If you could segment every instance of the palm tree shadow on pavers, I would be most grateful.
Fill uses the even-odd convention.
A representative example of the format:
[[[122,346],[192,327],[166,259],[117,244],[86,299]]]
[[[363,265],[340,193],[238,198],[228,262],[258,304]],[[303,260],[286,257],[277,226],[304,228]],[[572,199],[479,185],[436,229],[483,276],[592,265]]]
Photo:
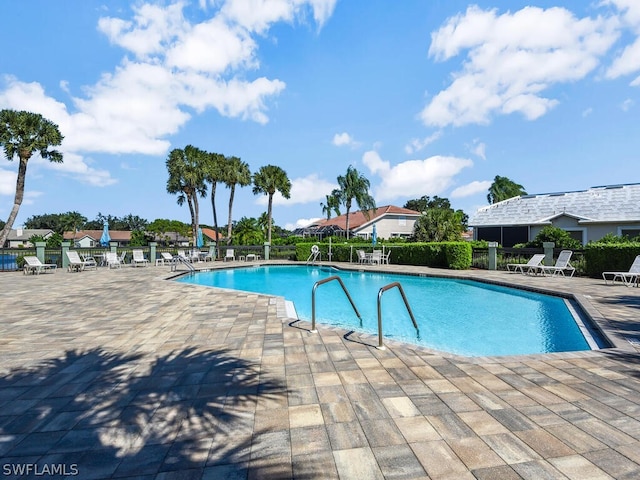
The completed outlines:
[[[271,397],[276,401],[287,394],[282,382],[249,362],[235,357],[224,351],[186,349],[158,357],[145,354],[114,354],[98,348],[87,351],[68,351],[63,358],[50,359],[33,368],[20,368],[0,377],[0,466],[4,478],[27,478],[49,469],[53,477],[72,476],[87,479],[151,475],[166,471],[189,471],[194,475],[223,464],[229,473],[235,469],[247,471],[250,460],[251,445],[261,433],[253,432],[255,408],[259,397]],[[20,471],[30,465],[31,472]]]

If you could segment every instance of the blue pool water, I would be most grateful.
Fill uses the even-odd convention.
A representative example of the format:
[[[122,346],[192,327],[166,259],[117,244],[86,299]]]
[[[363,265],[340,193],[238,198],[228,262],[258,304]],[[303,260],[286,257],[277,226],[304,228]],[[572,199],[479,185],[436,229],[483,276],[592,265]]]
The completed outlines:
[[[503,355],[589,350],[589,346],[563,299],[531,292],[466,280],[339,270],[326,267],[306,266],[259,266],[199,272],[177,279],[181,282],[281,296],[293,301],[299,318],[311,321],[311,301],[313,285],[319,280],[335,275],[340,276],[361,314],[363,321],[361,325],[338,282],[334,281],[320,285],[316,291],[316,320],[319,329],[325,324],[377,334],[377,300],[379,288],[399,280],[419,326],[419,339],[398,290],[394,288],[383,293],[382,304],[383,333],[385,337],[412,343],[435,349],[468,356]]]

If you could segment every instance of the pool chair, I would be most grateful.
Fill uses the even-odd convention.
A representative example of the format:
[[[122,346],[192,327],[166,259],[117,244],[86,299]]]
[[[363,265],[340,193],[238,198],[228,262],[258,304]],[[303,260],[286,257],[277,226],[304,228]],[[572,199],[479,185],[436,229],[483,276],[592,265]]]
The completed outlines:
[[[144,267],[144,266],[148,266],[149,262],[144,256],[144,254],[142,250],[134,249],[132,252],[133,257],[131,263],[132,267],[136,267],[140,265]]]
[[[638,255],[627,272],[617,272],[611,271],[601,273],[606,285],[610,280],[612,285],[618,280],[622,282],[629,287],[635,283],[637,287],[640,280],[640,255]]]
[[[384,255],[382,255],[381,259],[381,263],[383,264],[387,264],[387,266],[390,262],[391,249]]]
[[[364,250],[357,250],[358,258],[358,263],[362,264],[363,263],[368,263],[368,259]]]
[[[94,258],[89,256],[82,259],[77,251],[68,250],[70,251],[66,251],[66,255],[69,261],[68,268],[69,272],[75,271],[79,272],[85,270],[89,268],[94,268],[97,272],[97,263]]]
[[[48,270],[52,270],[53,272],[57,268],[57,264],[49,264],[43,263],[35,256],[25,256],[24,259],[25,263],[23,269],[23,274],[39,274]]]
[[[381,250],[374,250],[371,255],[370,259],[370,263],[372,264],[376,264],[380,265],[382,262],[382,254]]]
[[[107,252],[105,255],[105,261],[109,268],[121,268],[121,262],[119,258],[115,252]]]
[[[531,258],[527,263],[511,263],[506,265],[508,271],[514,273],[518,272],[523,274],[528,273],[536,273],[535,268],[539,267],[542,263],[545,257],[545,254],[534,254]]]
[[[225,253],[224,261],[231,260],[235,261],[235,254],[234,249],[227,249]]]
[[[570,271],[570,278],[575,274],[575,268],[570,264],[570,260],[573,252],[570,250],[562,250],[559,255],[555,265],[551,266],[540,265],[532,268],[539,272],[543,275],[552,275],[561,274],[562,276],[566,276],[565,273]]]
[[[169,265],[173,264],[177,262],[177,258],[172,255],[171,253],[167,252],[161,252],[161,257],[156,259],[156,266],[161,265],[169,264]]]

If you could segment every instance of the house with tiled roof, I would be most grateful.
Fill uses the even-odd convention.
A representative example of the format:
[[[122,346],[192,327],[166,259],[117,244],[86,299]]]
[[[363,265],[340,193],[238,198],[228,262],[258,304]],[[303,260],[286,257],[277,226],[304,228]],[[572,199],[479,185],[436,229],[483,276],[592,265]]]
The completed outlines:
[[[4,247],[9,248],[33,247],[34,245],[28,240],[34,236],[41,236],[45,241],[54,234],[54,231],[50,229],[27,229],[20,227],[15,229],[10,230],[6,241]]]
[[[72,241],[74,248],[91,248],[100,247],[100,239],[103,233],[102,229],[98,230],[90,230],[70,231],[64,232],[63,237],[64,241]],[[117,246],[121,247],[129,245],[131,241],[131,231],[109,230],[109,234],[111,242],[117,242]]]
[[[561,228],[583,244],[600,239],[608,233],[632,238],[640,234],[640,183],[591,187],[585,190],[526,195],[512,198],[479,209],[469,220],[469,225],[474,229],[474,239],[479,240],[495,241],[506,247],[533,240],[542,228],[549,225]]]
[[[363,211],[349,212],[349,222],[350,236],[359,236],[366,239],[370,239],[375,225],[378,238],[409,238],[413,233],[415,221],[421,216],[420,212],[391,205],[387,205],[368,211],[368,218]],[[317,235],[326,232],[330,235],[344,233],[346,229],[346,213],[335,218],[319,220],[294,233],[305,235]]]

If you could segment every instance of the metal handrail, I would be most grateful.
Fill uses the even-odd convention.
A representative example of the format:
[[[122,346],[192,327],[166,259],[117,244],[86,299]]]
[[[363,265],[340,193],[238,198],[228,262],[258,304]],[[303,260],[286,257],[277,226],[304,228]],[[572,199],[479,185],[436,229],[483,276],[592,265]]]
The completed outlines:
[[[378,295],[377,304],[378,326],[378,332],[379,344],[377,348],[382,350],[386,349],[383,343],[382,324],[381,302],[382,294],[386,291],[392,288],[397,287],[401,294],[403,300],[417,333],[418,338],[419,340],[419,329],[416,321],[412,311],[408,303],[406,296],[402,287],[399,282],[394,282],[380,288]]]
[[[172,263],[171,267],[171,271],[177,271],[177,267],[178,263],[182,263],[182,264],[186,265],[190,272],[195,272],[196,270],[190,262],[183,258],[179,256],[175,256],[177,257],[174,257],[174,263]]]
[[[318,286],[325,283],[335,280],[339,282],[342,288],[353,308],[356,314],[362,323],[362,318],[346,287],[343,282],[339,276],[332,276],[318,281],[314,285],[312,291],[312,321],[311,332],[317,332],[317,329],[315,327],[316,322],[315,319],[315,293]]]

